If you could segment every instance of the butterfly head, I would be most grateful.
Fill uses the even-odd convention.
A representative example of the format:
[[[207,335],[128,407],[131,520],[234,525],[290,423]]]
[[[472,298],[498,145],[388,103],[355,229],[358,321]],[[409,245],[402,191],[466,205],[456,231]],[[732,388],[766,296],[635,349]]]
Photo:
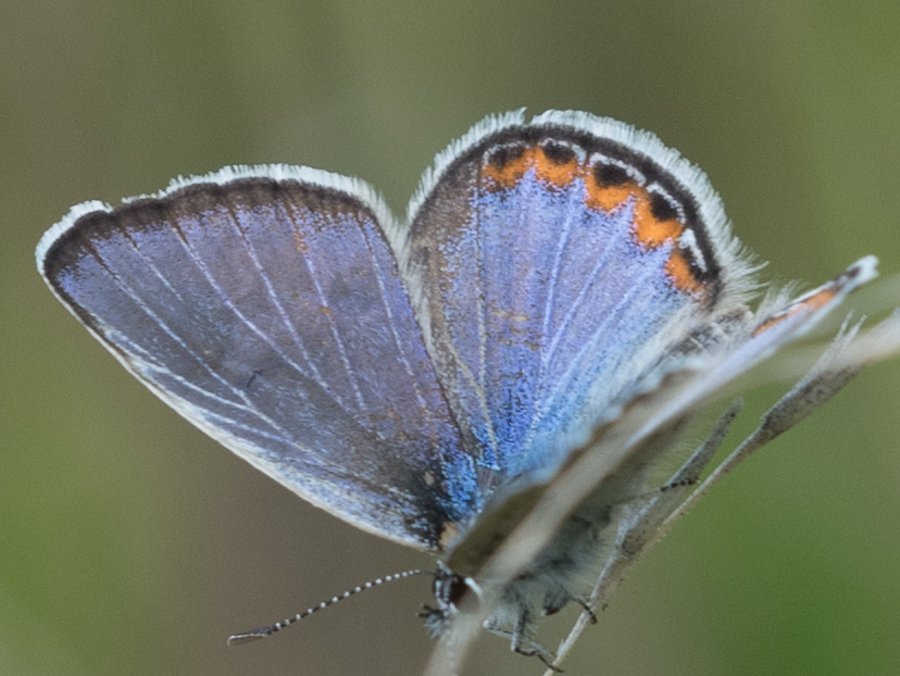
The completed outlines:
[[[471,612],[476,610],[480,604],[482,593],[480,585],[472,578],[459,575],[453,572],[443,562],[438,562],[437,569],[434,574],[433,593],[436,603],[436,607],[426,606],[421,616],[425,621],[426,628],[432,636],[437,637],[443,634],[454,618],[461,612]]]

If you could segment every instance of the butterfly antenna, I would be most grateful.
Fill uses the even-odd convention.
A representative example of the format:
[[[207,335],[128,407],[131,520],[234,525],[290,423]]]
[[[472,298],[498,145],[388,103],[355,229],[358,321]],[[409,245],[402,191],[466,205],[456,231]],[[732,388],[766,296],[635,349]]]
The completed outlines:
[[[240,645],[270,636],[295,623],[315,613],[361,592],[375,588],[391,582],[422,574],[434,574],[433,572],[420,569],[411,569],[371,580],[321,602],[317,605],[309,608],[288,618],[270,625],[231,635],[227,640],[227,645]]]

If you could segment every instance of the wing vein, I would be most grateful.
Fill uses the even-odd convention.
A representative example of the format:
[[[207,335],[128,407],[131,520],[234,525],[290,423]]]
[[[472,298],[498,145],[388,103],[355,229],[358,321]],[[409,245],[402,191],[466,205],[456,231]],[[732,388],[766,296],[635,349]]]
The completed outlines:
[[[337,328],[332,312],[323,312],[336,347],[339,358],[351,388],[358,410],[365,410],[365,403],[358,382],[354,374],[342,339]],[[308,272],[318,299],[323,310],[331,310],[320,283],[318,274],[310,256],[300,256]],[[299,227],[300,220],[292,204],[286,200],[285,208],[289,215],[291,223],[295,226],[297,235],[302,237]],[[351,418],[356,417],[332,393],[332,397]],[[316,380],[324,387],[324,382],[320,379]]]
[[[309,355],[303,346],[302,342],[277,295],[274,290],[271,279],[263,266],[246,230],[242,227],[239,217],[230,204],[227,208],[233,224],[249,256],[265,290],[280,319],[287,329],[301,356],[309,367],[311,361]],[[301,371],[305,377],[309,377],[308,372]]]
[[[482,225],[481,203],[479,199],[475,210],[476,246],[476,258],[478,270],[478,292],[476,296],[476,314],[478,321],[479,351],[478,385],[479,401],[486,423],[489,441],[491,446],[490,459],[490,464],[495,467],[499,460],[499,446],[490,405],[487,399],[486,377],[487,365],[486,306],[485,300],[484,257],[484,233]],[[479,183],[481,178],[479,169]]]
[[[147,305],[135,291],[119,277],[97,249],[90,244],[90,250],[100,265],[110,276],[119,289],[134,302],[137,307],[157,324],[163,332],[188,354],[200,367],[234,394],[247,406],[247,411],[251,413],[274,429],[284,434],[286,438],[291,439],[290,435],[276,422],[264,415],[247,399],[246,394],[225,379],[192,349],[187,342]],[[137,249],[139,255],[146,263],[146,257]],[[124,226],[118,224],[119,228],[124,230]],[[163,367],[157,364],[157,369]]]
[[[559,326],[554,333],[548,349],[546,361],[549,365],[552,360],[565,332],[571,323],[575,315],[585,300],[589,291],[602,270],[606,265],[612,253],[615,244],[622,238],[622,232],[614,232],[609,235],[606,244],[596,263],[582,285],[577,296],[573,300]],[[631,218],[620,218],[620,230],[627,230],[631,222]]]

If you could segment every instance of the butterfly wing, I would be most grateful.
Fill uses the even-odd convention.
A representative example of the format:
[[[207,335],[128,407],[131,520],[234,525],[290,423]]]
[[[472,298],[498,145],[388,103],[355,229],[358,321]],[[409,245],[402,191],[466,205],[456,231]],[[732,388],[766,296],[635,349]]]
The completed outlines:
[[[38,267],[57,296],[124,365],[166,403],[231,450],[312,503],[371,532],[416,546],[436,547],[443,523],[471,510],[473,465],[464,451],[423,344],[385,232],[392,227],[388,211],[363,184],[323,172],[274,166],[223,172],[181,182],[156,197],[136,199],[113,210],[98,203],[83,204],[45,235],[38,249]]]
[[[411,226],[404,254],[405,271],[421,292],[416,304],[429,349],[468,446],[478,450],[478,462],[497,483],[528,472],[549,471],[650,371],[673,346],[690,339],[692,329],[706,325],[722,307],[736,307],[747,290],[749,267],[738,255],[719,202],[702,173],[652,137],[620,123],[583,114],[547,113],[526,125],[520,113],[486,120],[448,150],[410,207]]]

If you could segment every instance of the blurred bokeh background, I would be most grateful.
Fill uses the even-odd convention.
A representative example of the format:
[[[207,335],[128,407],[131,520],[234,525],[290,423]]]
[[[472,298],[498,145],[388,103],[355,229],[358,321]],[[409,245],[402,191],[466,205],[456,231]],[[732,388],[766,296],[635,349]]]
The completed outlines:
[[[369,536],[307,505],[188,426],[127,374],[54,300],[34,270],[33,249],[41,234],[74,203],[91,198],[108,200],[159,189],[174,175],[206,172],[231,163],[289,162],[363,177],[378,186],[399,213],[434,154],[486,114],[526,106],[535,113],[550,107],[584,109],[651,129],[709,172],[743,241],[770,263],[767,275],[818,283],[865,253],[878,253],[885,275],[900,272],[900,3],[783,2],[537,2],[453,3],[325,1],[9,2],[0,11],[0,211],[2,222],[0,394],[0,672],[7,674],[416,674],[432,647],[414,613],[431,592],[425,577],[356,598],[272,640],[226,650],[227,634],[287,615],[373,576],[431,563],[428,557]],[[900,666],[900,415],[900,361],[871,368],[800,428],[768,447],[725,481],[636,568],[565,666],[571,674],[888,674]],[[470,674],[538,674],[540,665],[509,654],[506,641],[485,638]],[[872,310],[900,302],[889,283],[854,297],[854,305]],[[771,386],[751,394],[748,427],[756,410],[780,391]],[[549,644],[573,616],[543,626]]]

